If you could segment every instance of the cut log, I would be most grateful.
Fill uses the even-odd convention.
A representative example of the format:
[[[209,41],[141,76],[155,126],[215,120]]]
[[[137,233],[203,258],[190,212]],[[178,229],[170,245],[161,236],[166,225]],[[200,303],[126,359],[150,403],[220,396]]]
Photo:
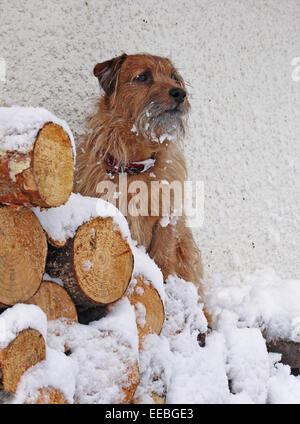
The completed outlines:
[[[64,281],[64,286],[76,304],[83,309],[101,304],[107,304],[115,301],[123,295],[130,281],[133,269],[133,255],[127,242],[123,239],[121,234],[115,227],[112,218],[103,219],[98,217],[82,225],[78,228],[74,238],[68,240],[67,244],[61,248],[56,248],[49,245],[46,272],[52,277],[59,278]]]
[[[65,318],[71,322],[76,322],[78,321],[76,308],[72,300],[64,288],[53,282],[43,281],[38,291],[25,303],[29,304],[33,304],[38,306],[46,313],[48,321],[55,320],[61,318]]]
[[[27,329],[20,332],[16,338],[5,348],[0,353],[0,366],[2,374],[2,383],[4,391],[8,393],[15,393],[20,379],[26,370],[32,366],[45,359],[46,355],[46,350],[44,338],[37,330],[31,329]]]
[[[137,320],[137,325],[139,336],[139,348],[141,349],[144,336],[155,333],[159,335],[163,325],[165,316],[163,303],[156,289],[142,276],[137,276],[136,278],[125,293],[131,303],[135,308]],[[136,280],[136,284],[134,284]]]
[[[69,353],[73,363],[77,364],[80,370],[76,378],[76,385],[77,389],[74,398],[74,403],[96,403],[101,404],[128,403],[134,394],[140,379],[138,364],[139,353],[138,348],[138,336],[135,321],[134,309],[127,298],[125,296],[112,306],[107,316],[92,325],[87,326],[78,324],[69,325],[64,322],[54,321],[48,328],[47,339],[50,346],[63,346],[68,345]]]
[[[4,206],[0,208],[0,302],[2,307],[14,305],[19,302],[25,302],[37,291],[40,285],[44,271],[47,252],[47,243],[46,236],[37,219],[33,212],[25,207],[13,208],[9,206]]]
[[[65,397],[61,391],[52,387],[43,387],[38,390],[39,394],[37,399],[33,402],[29,401],[25,402],[25,404],[33,404],[31,403],[38,404],[68,404],[68,403]]]
[[[51,122],[48,122],[43,125],[38,132],[35,140],[26,152],[3,150],[0,141],[0,202],[7,204],[16,204],[28,206],[55,207],[64,204],[68,199],[71,193],[73,185],[74,163],[73,152],[69,136],[61,126]],[[26,143],[26,133],[25,138],[24,142]]]
[[[131,401],[134,395],[138,385],[140,381],[140,374],[139,369],[137,361],[135,365],[131,370],[128,370],[128,381],[126,385],[122,388],[122,390],[125,396],[125,398],[122,403],[123,404],[129,404]]]

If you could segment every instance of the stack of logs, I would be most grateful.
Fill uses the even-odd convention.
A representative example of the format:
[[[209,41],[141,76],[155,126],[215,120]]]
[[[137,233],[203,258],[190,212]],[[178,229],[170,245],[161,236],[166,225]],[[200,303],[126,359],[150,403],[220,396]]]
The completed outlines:
[[[52,239],[44,230],[30,207],[52,208],[62,205],[67,201],[72,191],[74,162],[72,146],[68,135],[62,127],[52,122],[48,122],[41,127],[30,152],[0,151],[0,305],[1,311],[18,303],[35,304],[45,312],[48,320],[54,320],[62,317],[74,322],[86,323],[105,313],[105,307],[126,295],[133,306],[142,302],[146,311],[145,324],[142,329],[137,320],[139,335],[139,348],[142,349],[142,340],[145,335],[151,333],[160,333],[164,319],[164,307],[157,290],[141,275],[136,277],[137,283],[143,290],[126,290],[132,278],[134,258],[130,247],[114,224],[112,218],[97,217],[79,226],[74,237],[63,243]],[[15,394],[21,377],[27,369],[45,359],[46,351],[43,336],[36,330],[28,328],[20,332],[17,337],[0,351],[0,372],[2,393]],[[40,387],[37,403],[67,403],[64,394],[54,387]],[[139,369],[129,370],[128,377],[132,384],[126,386],[126,403],[131,401],[139,381]],[[53,278],[59,278],[64,282],[64,288],[52,281],[42,281],[45,271]],[[82,263],[86,263],[86,269],[82,268]]]

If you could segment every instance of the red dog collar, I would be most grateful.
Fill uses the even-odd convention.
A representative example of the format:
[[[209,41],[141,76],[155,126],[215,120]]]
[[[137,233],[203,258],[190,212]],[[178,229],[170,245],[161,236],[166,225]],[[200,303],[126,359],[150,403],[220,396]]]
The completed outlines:
[[[151,156],[152,157],[143,161],[131,162],[122,162],[118,160],[113,156],[109,153],[104,154],[103,159],[108,166],[106,170],[106,174],[114,175],[122,173],[126,173],[130,175],[143,173],[147,171],[154,166],[156,153],[155,151]]]

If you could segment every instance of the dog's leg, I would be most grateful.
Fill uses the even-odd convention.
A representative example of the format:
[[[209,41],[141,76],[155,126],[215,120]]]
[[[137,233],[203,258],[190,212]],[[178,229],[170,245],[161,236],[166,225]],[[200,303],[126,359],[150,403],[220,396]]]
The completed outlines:
[[[178,236],[176,248],[176,274],[185,280],[193,282],[199,289],[199,294],[202,294],[201,287],[202,287],[201,282],[203,275],[202,263],[200,250],[198,248],[194,240],[193,235],[189,228],[186,227],[184,223],[179,223],[178,228]]]
[[[199,250],[197,247],[190,230],[185,226],[183,218],[180,218],[175,225],[170,224],[164,227],[158,221],[154,228],[151,245],[149,251],[150,256],[152,257],[161,269],[166,280],[168,275],[176,273],[182,279],[193,282],[198,287],[202,278],[202,272],[201,255]]]
[[[159,220],[153,228],[153,232],[152,237],[151,244],[148,251],[149,254],[159,267],[163,274],[164,280],[166,280],[168,276],[176,272],[176,260],[175,256],[176,246],[176,227],[169,225],[165,227],[162,226]]]
[[[149,250],[149,254],[161,269],[165,280],[170,275],[175,273],[179,277],[187,281],[194,283],[198,290],[199,297],[199,301],[204,302],[204,298],[202,282],[203,271],[202,267],[201,254],[195,242],[191,230],[185,226],[184,218],[180,218],[176,225],[169,225],[165,227],[161,226],[158,221],[153,230],[152,242]],[[211,325],[211,317],[204,306],[204,313],[210,327]]]

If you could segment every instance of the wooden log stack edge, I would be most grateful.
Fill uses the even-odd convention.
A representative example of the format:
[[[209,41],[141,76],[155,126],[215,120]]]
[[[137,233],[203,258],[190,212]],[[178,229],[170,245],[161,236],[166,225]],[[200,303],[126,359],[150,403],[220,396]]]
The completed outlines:
[[[53,282],[49,281],[43,281],[40,286],[38,290],[26,303],[29,304],[33,304],[40,307],[45,313],[48,321],[50,321],[58,319],[63,318],[70,322],[78,322],[78,320],[76,308],[72,300],[64,288]]]
[[[0,206],[0,306],[5,307],[14,305],[15,303],[27,301],[38,289],[41,283],[42,277],[44,272],[47,252],[47,243],[46,236],[38,220],[32,211],[24,207],[14,208],[7,206]]]
[[[135,307],[136,317],[139,339],[139,349],[142,349],[143,343],[143,338],[147,335],[156,333],[155,334],[159,335],[162,329],[165,317],[164,306],[162,301],[158,292],[148,280],[144,276],[139,275],[134,278],[132,286],[128,288],[125,294],[128,298],[131,304]]]
[[[74,160],[71,142],[68,135],[62,127],[52,122],[48,122],[41,127],[33,144],[31,150],[25,152],[1,150],[1,142],[0,145],[0,202],[6,204],[16,204],[28,206],[55,207],[64,204],[68,199],[71,193],[73,185],[74,169]]]
[[[3,390],[7,393],[15,393],[20,379],[26,370],[46,358],[46,345],[43,336],[36,329],[25,329],[19,333],[15,339],[5,348],[0,351],[0,366],[2,378],[2,382]]]
[[[34,207],[56,210],[60,206],[66,204],[72,192],[74,173],[74,153],[69,133],[64,126],[50,120],[20,133],[16,130],[12,135],[26,144],[27,148],[10,148],[10,143],[1,140],[4,131],[0,132],[0,308],[4,309],[19,303],[34,304],[45,312],[48,321],[64,318],[71,325],[78,322],[78,314],[90,308],[101,307],[113,304],[125,295],[135,308],[139,342],[139,350],[143,348],[144,337],[149,334],[160,334],[164,320],[164,306],[156,287],[141,274],[132,278],[134,267],[134,256],[131,247],[130,234],[120,230],[114,219],[106,214],[85,220],[78,225],[74,235],[63,241],[55,240],[41,224],[41,218],[29,208]],[[25,328],[4,348],[0,352],[0,404],[3,396],[15,394],[20,380],[25,371],[46,358],[46,345],[42,334],[35,329]],[[138,361],[126,371],[126,385],[120,388],[124,395],[124,403],[131,402],[140,380]],[[63,393],[55,387],[39,387],[34,403],[68,403]],[[52,277],[63,281],[63,288],[52,281],[42,281],[45,270]],[[4,138],[11,135],[4,132]],[[32,140],[32,133],[36,134]]]

